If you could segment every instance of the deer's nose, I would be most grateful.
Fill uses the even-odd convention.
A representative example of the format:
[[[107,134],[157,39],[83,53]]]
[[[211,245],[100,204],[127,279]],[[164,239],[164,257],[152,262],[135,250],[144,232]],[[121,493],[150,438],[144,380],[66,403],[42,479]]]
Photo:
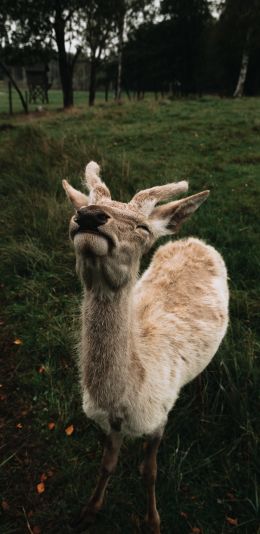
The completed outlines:
[[[89,208],[83,207],[76,211],[78,212],[75,217],[75,221],[79,225],[80,229],[84,230],[95,230],[101,225],[105,224],[109,218],[109,215],[99,208],[95,208],[93,207]]]

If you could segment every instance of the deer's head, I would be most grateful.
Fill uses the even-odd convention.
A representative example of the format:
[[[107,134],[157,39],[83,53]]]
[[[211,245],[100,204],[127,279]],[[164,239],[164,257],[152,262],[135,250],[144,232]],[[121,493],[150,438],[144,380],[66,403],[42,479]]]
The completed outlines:
[[[74,189],[67,181],[63,179],[63,186],[76,211],[70,222],[69,232],[75,248],[77,263],[77,270],[87,287],[94,290],[101,287],[114,292],[136,277],[142,255],[147,252],[159,237],[176,233],[179,227],[200,205],[207,197],[210,191],[204,191],[188,197],[158,205],[163,202],[168,201],[174,196],[187,191],[188,185],[186,181],[154,187],[138,192],[129,203],[123,203],[112,200],[109,190],[99,177],[99,167],[96,162],[91,162],[86,166],[85,183],[89,191],[88,195]]]

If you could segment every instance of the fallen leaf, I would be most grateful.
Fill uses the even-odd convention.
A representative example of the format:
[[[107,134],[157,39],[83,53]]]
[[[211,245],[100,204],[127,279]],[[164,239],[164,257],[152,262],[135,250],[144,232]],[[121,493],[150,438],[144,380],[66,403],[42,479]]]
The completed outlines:
[[[24,343],[23,342],[21,339],[17,338],[18,339],[15,339],[13,343],[16,345],[20,345]]]
[[[28,415],[28,414],[30,410],[29,406],[28,408],[25,409],[21,411],[21,415],[24,416]]]
[[[228,499],[230,499],[232,501],[236,501],[236,496],[235,498],[234,494],[230,493],[227,493],[226,495]]]
[[[8,511],[10,508],[9,503],[5,500],[3,499],[1,503],[2,508],[4,511]]]
[[[44,472],[40,477],[41,482],[45,482],[47,480],[47,476]]]
[[[41,530],[39,526],[35,525],[32,529],[33,534],[41,534]]]
[[[49,430],[53,430],[55,427],[55,423],[53,422],[49,422],[48,424],[48,428]]]
[[[22,429],[23,427],[24,426],[20,423],[17,423],[16,428],[18,429]]]
[[[234,526],[238,526],[238,520],[237,518],[233,518],[226,516],[226,520],[228,524]]]
[[[193,527],[191,532],[193,533],[191,534],[201,534],[201,529],[197,527]]]
[[[73,435],[71,434],[74,432],[74,428],[73,424],[69,426],[65,429],[65,431],[67,436]]]
[[[37,492],[40,494],[44,492],[45,490],[45,486],[44,482],[40,482],[42,483],[38,483],[36,487],[37,488]]]

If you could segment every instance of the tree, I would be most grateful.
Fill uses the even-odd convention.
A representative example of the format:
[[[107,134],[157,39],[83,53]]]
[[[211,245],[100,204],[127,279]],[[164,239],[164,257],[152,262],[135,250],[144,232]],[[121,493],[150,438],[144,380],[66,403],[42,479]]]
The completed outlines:
[[[9,0],[2,0],[0,15],[0,67],[5,74],[9,79],[10,82],[13,86],[17,92],[21,102],[23,108],[26,114],[28,111],[28,106],[22,92],[13,77],[5,62],[6,56],[6,48],[8,48],[9,42],[9,36],[11,32],[11,21],[12,7],[8,1]]]
[[[140,23],[139,19],[141,14],[144,17],[148,16],[153,17],[155,12],[152,0],[116,0],[116,20],[118,43],[118,64],[117,71],[116,92],[115,96],[117,101],[120,101],[121,96],[122,70],[123,55],[124,39],[124,33],[126,29],[133,29],[138,22]],[[149,6],[149,11],[145,9]]]
[[[260,0],[247,0],[246,2],[243,0],[226,0],[222,7],[221,20],[223,31],[229,30],[229,35],[233,45],[240,57],[239,66],[239,72],[233,96],[236,97],[241,97],[244,93],[250,60],[250,57],[256,47],[260,45],[259,36],[260,12]]]
[[[97,70],[114,34],[115,28],[115,1],[99,0],[90,0],[82,12],[83,18],[85,18],[86,24],[85,34],[86,44],[90,52],[90,72],[89,95],[89,104],[90,106],[94,105],[95,99]]]
[[[64,109],[73,105],[73,75],[76,62],[81,52],[82,47],[78,46],[75,54],[74,55],[67,52],[66,47],[66,30],[68,26],[71,33],[71,40],[74,38],[78,15],[78,10],[81,5],[81,1],[80,3],[63,0],[54,0],[53,15],[54,20],[53,25],[56,43],[58,48],[59,68],[60,75],[63,93],[63,99]],[[44,4],[49,3],[49,0],[45,0]]]
[[[24,46],[29,43],[33,46],[39,43],[52,43],[57,47],[58,53],[59,69],[63,95],[63,103],[65,108],[73,105],[73,75],[76,62],[81,51],[80,43],[75,53],[71,53],[68,46],[75,38],[80,42],[80,8],[85,5],[84,0],[36,0],[15,0],[11,2],[3,1],[8,7],[8,19],[10,23],[9,30],[9,39],[14,46]]]
[[[166,87],[168,88],[174,76],[172,69],[172,62],[174,62],[169,45],[171,37],[171,23],[167,20],[154,23],[150,22],[142,24],[129,35],[129,40],[125,43],[123,51],[124,55],[124,60],[122,81],[123,85],[137,94],[137,97],[142,95],[146,91],[162,92]]]
[[[183,93],[187,94],[191,92],[201,92],[201,81],[203,73],[204,53],[206,49],[205,37],[207,28],[212,19],[210,10],[210,6],[207,0],[163,0],[161,6],[161,12],[170,19],[172,27],[172,43],[170,44],[175,62],[173,68],[176,78],[181,84]]]

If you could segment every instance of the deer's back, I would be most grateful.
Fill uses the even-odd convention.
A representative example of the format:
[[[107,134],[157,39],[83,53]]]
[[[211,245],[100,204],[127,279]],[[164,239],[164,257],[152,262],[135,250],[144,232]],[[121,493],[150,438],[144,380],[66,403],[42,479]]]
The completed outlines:
[[[227,275],[225,264],[221,256],[214,248],[195,238],[189,238],[169,243],[159,248],[156,252],[149,267],[137,284],[135,290],[136,313],[139,321],[142,344],[140,351],[147,363],[151,362],[153,369],[159,368],[161,359],[164,366],[171,366],[172,374],[176,373],[181,386],[196,376],[209,362],[214,355],[226,331],[228,320],[228,298]]]

